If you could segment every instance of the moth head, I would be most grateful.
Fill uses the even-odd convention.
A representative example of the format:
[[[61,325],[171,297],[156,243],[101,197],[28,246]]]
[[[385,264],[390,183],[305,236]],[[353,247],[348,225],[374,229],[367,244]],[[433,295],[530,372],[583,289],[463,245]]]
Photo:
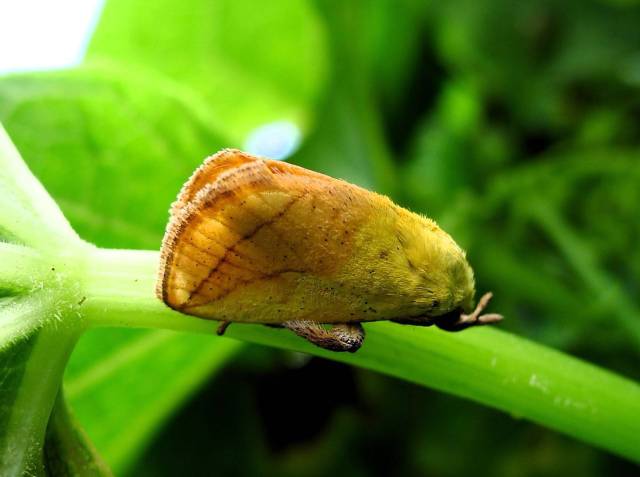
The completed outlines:
[[[438,227],[432,220],[415,215],[411,220],[402,221],[398,228],[398,239],[402,246],[413,288],[413,298],[421,315],[427,318],[435,317],[450,313],[470,313],[474,307],[475,283],[473,271],[468,262],[465,253],[448,234]]]

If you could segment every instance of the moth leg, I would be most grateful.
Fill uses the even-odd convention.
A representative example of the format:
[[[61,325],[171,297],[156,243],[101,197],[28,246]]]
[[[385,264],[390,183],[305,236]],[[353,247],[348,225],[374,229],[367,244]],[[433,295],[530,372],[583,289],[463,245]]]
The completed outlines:
[[[488,292],[482,296],[473,312],[469,314],[460,313],[459,315],[449,314],[434,318],[434,323],[440,328],[447,331],[459,331],[473,326],[484,325],[495,323],[503,319],[502,315],[493,313],[481,315],[481,312],[485,309],[492,297],[492,293]]]
[[[216,333],[219,336],[225,335],[224,334],[231,323],[230,321],[222,321],[218,327]]]
[[[354,323],[336,324],[327,329],[317,322],[309,321],[291,321],[283,323],[284,327],[292,331],[299,336],[320,347],[328,350],[342,352],[347,351],[352,353],[358,350],[362,345],[364,338],[364,330],[360,323]]]

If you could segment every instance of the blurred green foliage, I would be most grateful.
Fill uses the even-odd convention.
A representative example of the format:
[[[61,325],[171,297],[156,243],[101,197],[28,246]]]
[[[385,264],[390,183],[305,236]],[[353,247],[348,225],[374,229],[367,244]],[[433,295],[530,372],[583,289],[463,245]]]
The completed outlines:
[[[11,76],[0,80],[0,117],[31,168],[56,199],[80,236],[104,247],[158,248],[168,207],[184,179],[203,157],[226,145],[240,147],[252,128],[276,120],[292,120],[304,134],[303,144],[290,161],[390,194],[399,203],[437,219],[468,251],[481,291],[494,290],[494,308],[507,316],[503,327],[640,380],[640,219],[640,5],[632,1],[477,1],[421,2],[412,0],[310,1],[277,0],[263,4],[230,0],[159,2],[108,0],[83,67],[63,72]],[[471,403],[338,364],[262,348],[229,344],[222,350],[203,338],[156,332],[93,332],[83,338],[68,368],[69,398],[86,430],[117,473],[127,475],[253,475],[557,475],[571,472],[587,476],[633,473],[632,465],[552,432]],[[215,380],[207,378],[231,356],[233,360]],[[181,406],[199,388],[200,394]]]

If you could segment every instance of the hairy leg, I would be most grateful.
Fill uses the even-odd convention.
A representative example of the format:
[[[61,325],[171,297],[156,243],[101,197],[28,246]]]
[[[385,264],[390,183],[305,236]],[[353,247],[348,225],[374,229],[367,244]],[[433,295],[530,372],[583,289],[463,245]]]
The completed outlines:
[[[362,344],[364,339],[364,330],[360,323],[354,323],[336,324],[327,329],[317,322],[309,321],[292,321],[281,324],[286,328],[292,331],[299,336],[320,347],[333,351],[343,351],[354,352],[358,350]]]

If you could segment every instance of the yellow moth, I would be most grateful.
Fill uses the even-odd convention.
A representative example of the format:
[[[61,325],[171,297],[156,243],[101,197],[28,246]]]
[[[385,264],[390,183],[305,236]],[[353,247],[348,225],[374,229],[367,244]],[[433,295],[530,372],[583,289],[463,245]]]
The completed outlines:
[[[386,197],[345,182],[286,163],[264,159],[236,150],[225,149],[208,158],[187,181],[171,209],[171,216],[162,245],[157,294],[168,306],[183,313],[222,322],[220,333],[231,323],[259,323],[287,328],[319,346],[336,351],[356,351],[365,339],[361,322],[384,320],[417,325],[435,325],[452,331],[500,320],[500,314],[480,314],[491,297],[487,293],[474,309],[474,277],[463,250],[433,221],[396,205]]]

